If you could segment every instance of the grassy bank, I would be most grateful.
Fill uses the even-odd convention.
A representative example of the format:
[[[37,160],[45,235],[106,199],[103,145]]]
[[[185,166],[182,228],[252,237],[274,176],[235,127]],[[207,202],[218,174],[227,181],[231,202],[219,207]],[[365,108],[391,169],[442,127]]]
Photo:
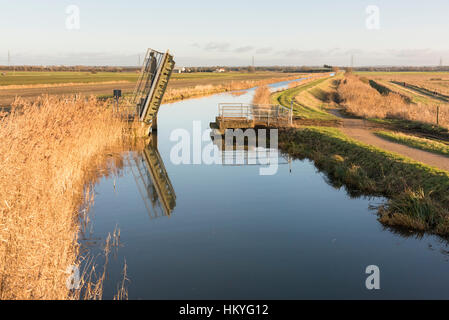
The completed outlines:
[[[419,149],[443,155],[445,156],[449,156],[449,145],[444,143],[429,139],[421,138],[397,132],[381,131],[377,131],[379,132],[375,132],[376,135],[385,139],[405,145]]]
[[[309,158],[313,160],[318,168],[327,174],[335,187],[346,186],[350,193],[356,195],[383,195],[389,199],[386,205],[379,210],[379,220],[386,225],[417,231],[433,233],[443,236],[449,236],[449,196],[447,192],[449,188],[449,173],[436,169],[389,152],[360,143],[347,137],[335,128],[309,127],[301,130],[293,129],[282,132],[280,136],[280,146],[283,151],[299,158]]]
[[[322,110],[318,107],[312,107],[308,105],[301,103],[297,98],[300,94],[317,86],[327,80],[329,78],[324,78],[322,79],[314,80],[303,85],[300,85],[274,94],[272,98],[274,102],[290,108],[292,100],[293,104],[294,116],[298,119],[315,120],[324,121],[338,121],[338,118]]]
[[[0,134],[2,140],[0,150],[0,299],[60,299],[77,298],[77,292],[70,292],[66,285],[68,267],[79,264],[78,234],[80,227],[78,214],[80,206],[90,196],[84,186],[98,177],[98,167],[105,167],[111,159],[108,153],[113,149],[124,147],[128,142],[128,124],[115,117],[108,106],[93,99],[62,99],[41,97],[34,103],[24,103],[18,108],[13,108],[10,114],[0,119]]]

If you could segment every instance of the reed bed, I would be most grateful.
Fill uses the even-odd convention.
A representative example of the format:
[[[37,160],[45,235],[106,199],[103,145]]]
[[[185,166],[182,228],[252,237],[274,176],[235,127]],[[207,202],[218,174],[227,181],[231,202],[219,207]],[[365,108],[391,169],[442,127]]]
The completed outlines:
[[[402,119],[422,122],[432,124],[436,124],[437,114],[437,109],[435,105],[419,104],[408,104],[399,94],[393,93],[386,95],[382,95],[368,84],[361,81],[359,77],[354,75],[346,75],[344,79],[340,84],[338,88],[339,98],[343,100],[343,105],[348,113],[365,118],[381,118]],[[440,105],[439,112],[439,125],[449,129],[449,105]]]
[[[81,205],[92,197],[92,193],[85,189],[86,184],[108,170],[98,171],[100,167],[111,167],[111,150],[125,147],[128,143],[129,124],[116,118],[106,102],[100,102],[93,98],[59,98],[43,96],[32,103],[18,100],[14,104],[10,113],[0,119],[0,134],[2,140],[0,150],[0,299],[64,299],[79,298],[79,292],[71,292],[66,285],[68,267],[80,264],[78,237],[80,229],[79,217]],[[94,285],[98,290],[102,285]]]
[[[253,104],[261,105],[265,105],[267,108],[271,103],[271,91],[267,85],[261,85],[263,86],[259,86],[256,90],[253,99]]]

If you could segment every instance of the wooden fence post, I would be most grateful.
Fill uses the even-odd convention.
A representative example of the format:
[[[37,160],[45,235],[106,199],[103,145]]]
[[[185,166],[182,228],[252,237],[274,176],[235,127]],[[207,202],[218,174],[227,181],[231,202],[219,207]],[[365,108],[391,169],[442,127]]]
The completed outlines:
[[[440,108],[438,104],[437,106],[437,119],[436,117],[437,126],[439,126],[439,108]]]
[[[290,116],[290,120],[289,118],[290,122],[290,125],[292,125],[293,108],[293,97],[291,101]]]

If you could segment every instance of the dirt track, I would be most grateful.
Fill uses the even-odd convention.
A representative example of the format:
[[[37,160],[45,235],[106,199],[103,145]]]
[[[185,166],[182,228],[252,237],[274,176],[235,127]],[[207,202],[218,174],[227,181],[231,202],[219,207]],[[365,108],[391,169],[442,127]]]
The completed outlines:
[[[354,139],[367,144],[392,152],[394,152],[412,159],[440,169],[449,171],[449,158],[444,156],[428,152],[413,148],[400,144],[385,140],[375,135],[373,132],[377,127],[371,123],[362,119],[347,118],[340,114],[338,110],[333,110],[332,113],[341,118],[343,122],[342,126],[342,130],[345,134]]]

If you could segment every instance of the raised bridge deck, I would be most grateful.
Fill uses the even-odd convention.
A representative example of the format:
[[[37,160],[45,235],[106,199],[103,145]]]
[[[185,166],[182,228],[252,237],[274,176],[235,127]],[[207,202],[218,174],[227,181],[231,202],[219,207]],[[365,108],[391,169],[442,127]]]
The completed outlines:
[[[165,92],[173,69],[175,65],[174,57],[168,53],[170,52],[163,53],[152,49],[148,49],[144,60],[140,75],[133,94],[132,102],[136,107],[137,116],[140,121],[144,122],[150,126],[152,130],[157,130],[157,114]]]

